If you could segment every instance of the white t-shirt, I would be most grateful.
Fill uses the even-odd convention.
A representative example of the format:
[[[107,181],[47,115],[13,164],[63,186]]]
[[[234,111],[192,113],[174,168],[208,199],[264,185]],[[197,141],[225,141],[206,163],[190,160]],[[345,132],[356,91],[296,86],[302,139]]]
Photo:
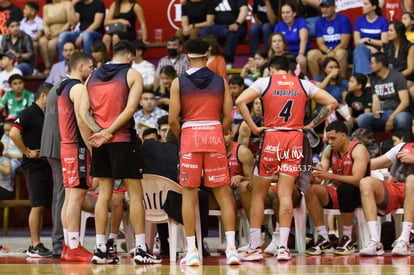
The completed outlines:
[[[144,60],[140,63],[136,63],[134,62],[131,67],[140,73],[143,79],[144,85],[150,85],[154,83],[155,75],[155,66],[151,63],[145,60]]]
[[[0,90],[2,90],[5,92],[11,91],[11,89],[9,85],[8,80],[11,75],[16,74],[22,75],[22,73],[19,69],[15,68],[13,68],[12,71],[8,72],[5,70],[4,69],[1,73],[0,71]]]
[[[253,88],[257,92],[259,96],[262,96],[265,91],[266,91],[270,84],[270,77],[264,77],[266,78],[261,78],[255,81],[249,88]],[[307,80],[299,80],[306,94],[311,98],[315,95],[316,91],[320,89],[319,88]]]

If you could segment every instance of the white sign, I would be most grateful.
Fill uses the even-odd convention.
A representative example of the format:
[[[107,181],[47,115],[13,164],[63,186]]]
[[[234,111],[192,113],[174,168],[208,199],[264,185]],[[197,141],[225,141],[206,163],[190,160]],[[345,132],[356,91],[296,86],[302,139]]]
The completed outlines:
[[[354,8],[362,7],[362,0],[336,0],[336,12],[338,12]]]

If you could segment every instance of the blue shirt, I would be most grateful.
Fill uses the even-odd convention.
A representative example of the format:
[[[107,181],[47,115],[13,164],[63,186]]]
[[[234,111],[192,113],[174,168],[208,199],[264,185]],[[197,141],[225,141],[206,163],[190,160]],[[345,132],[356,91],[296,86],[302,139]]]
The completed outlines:
[[[335,98],[340,104],[343,103],[342,100],[342,94],[345,90],[345,93],[348,89],[348,80],[342,80],[342,84],[340,85],[330,84],[325,88],[323,89],[325,90]],[[319,76],[318,76],[314,78],[316,82],[322,82],[322,78]]]
[[[288,49],[293,55],[297,56],[299,51],[300,39],[299,31],[304,28],[308,30],[310,29],[307,26],[306,21],[302,18],[296,18],[293,24],[289,30],[289,28],[285,22],[281,21],[279,21],[275,27],[274,32],[275,33],[279,32],[284,34],[286,40],[288,45]],[[312,48],[309,41],[309,35],[306,47],[306,51],[305,53]]]
[[[321,17],[315,24],[315,32],[317,38],[323,38],[326,46],[332,51],[341,41],[341,35],[346,34],[352,34],[352,25],[348,17],[345,15],[337,13],[335,19],[329,22],[325,17]]]
[[[54,64],[52,67],[49,75],[45,82],[49,83],[53,85],[55,84],[65,77],[68,71],[68,63],[64,60]]]
[[[367,21],[366,16],[361,16],[356,19],[354,26],[354,31],[356,31],[360,33],[360,37],[363,38],[367,37],[372,39],[381,40],[381,34],[384,32],[388,32],[388,22],[384,17],[380,16],[379,15],[375,21],[371,23]]]

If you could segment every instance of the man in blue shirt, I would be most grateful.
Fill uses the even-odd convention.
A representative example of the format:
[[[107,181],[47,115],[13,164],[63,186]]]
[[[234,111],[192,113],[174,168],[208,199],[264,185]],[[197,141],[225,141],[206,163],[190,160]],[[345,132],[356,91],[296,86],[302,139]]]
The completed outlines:
[[[318,76],[320,76],[320,65],[326,57],[334,57],[339,63],[342,77],[346,77],[346,73],[348,62],[348,49],[351,37],[352,29],[352,25],[348,17],[342,14],[336,13],[335,0],[321,0],[320,7],[323,16],[317,22],[315,28],[317,46],[318,44],[318,49],[314,49],[308,52],[307,58],[309,71],[313,79]]]
[[[76,49],[74,42],[70,41],[65,42],[65,43],[63,47],[62,54],[64,56],[64,60],[56,63],[52,66],[50,73],[48,77],[45,82],[49,83],[53,85],[55,84],[65,77],[68,71],[68,63],[72,54],[75,52],[75,47]]]

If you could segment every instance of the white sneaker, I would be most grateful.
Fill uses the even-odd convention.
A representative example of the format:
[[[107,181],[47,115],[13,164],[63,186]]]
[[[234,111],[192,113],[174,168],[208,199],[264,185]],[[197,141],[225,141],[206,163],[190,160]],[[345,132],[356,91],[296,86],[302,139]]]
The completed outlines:
[[[264,253],[270,255],[275,256],[277,254],[278,238],[278,234],[274,232],[272,235],[272,240],[270,244],[268,245],[264,251]]]
[[[291,260],[291,255],[289,249],[282,246],[277,249],[277,260],[280,261],[286,261]]]
[[[187,266],[199,266],[200,264],[199,256],[197,248],[194,248],[193,251],[189,252],[187,252],[187,255],[180,261],[180,265]]]
[[[248,244],[242,247],[239,247],[238,251],[239,253],[242,252],[247,252],[248,251],[250,247],[250,243],[248,243]]]
[[[240,263],[240,259],[237,253],[237,251],[235,247],[231,247],[227,249],[226,250],[226,264],[231,265],[239,265]]]
[[[393,249],[392,250],[392,256],[409,256],[410,254],[410,247],[409,243],[400,238],[399,237],[392,245]]]
[[[258,261],[263,259],[263,255],[261,250],[259,246],[257,249],[252,249],[250,248],[246,251],[242,253],[241,254],[241,259],[244,261]]]
[[[225,255],[227,246],[227,242],[225,239],[222,244],[217,248],[217,252],[221,254],[221,255]]]
[[[360,250],[359,255],[362,256],[380,256],[384,254],[384,251],[383,246],[381,242],[378,242],[371,240],[370,241],[366,247]]]

